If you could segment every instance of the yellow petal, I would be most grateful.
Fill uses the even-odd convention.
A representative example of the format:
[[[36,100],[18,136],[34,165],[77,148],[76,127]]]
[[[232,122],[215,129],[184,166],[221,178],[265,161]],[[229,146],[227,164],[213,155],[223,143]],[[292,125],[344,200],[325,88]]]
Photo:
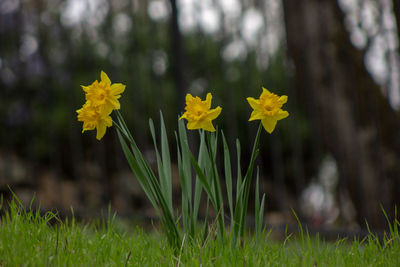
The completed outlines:
[[[207,120],[213,120],[215,119],[220,115],[222,108],[218,106],[218,107],[207,112]]]
[[[117,109],[115,108],[114,107],[114,106],[109,103],[107,103],[105,104],[100,106],[98,111],[102,117],[109,115],[111,113],[113,109]]]
[[[195,98],[190,94],[188,93],[186,96],[186,103],[191,101],[191,100]]]
[[[112,109],[120,109],[120,104],[118,100],[110,98],[112,99],[109,100],[111,105],[112,105]]]
[[[120,83],[114,83],[116,84],[112,84],[111,87],[112,95],[118,95],[123,93],[126,87],[124,84]]]
[[[280,120],[285,118],[289,116],[289,113],[288,112],[283,110],[279,110],[278,114],[273,117],[277,120]]]
[[[96,128],[97,128],[97,130],[96,139],[100,140],[105,134],[106,130],[106,126],[105,123],[101,122],[99,122],[99,123]]]
[[[187,119],[187,115],[186,117],[187,113],[184,113],[179,119],[179,120],[183,119]]]
[[[262,91],[263,95],[265,93],[271,94],[270,93],[266,88],[262,87],[263,93]]]
[[[111,127],[112,125],[112,118],[109,116],[108,116],[104,118],[104,122],[107,127]]]
[[[268,133],[272,133],[275,128],[276,124],[277,124],[277,120],[276,120],[272,118],[266,118],[262,120],[261,121],[264,128]]]
[[[265,117],[265,115],[261,114],[263,113],[258,110],[254,110],[251,115],[249,119],[249,121],[260,120],[264,119]]]
[[[210,109],[211,107],[212,95],[211,93],[207,93],[206,99],[205,101],[207,105],[207,108]]]
[[[95,129],[95,125],[93,124],[89,124],[84,122],[83,129],[82,128],[82,133],[85,131],[89,130],[93,130]]]
[[[81,85],[81,86],[83,90],[83,91],[87,92],[89,90],[89,86],[85,86]]]
[[[190,130],[200,129],[198,121],[188,121],[187,128]]]
[[[282,105],[286,103],[288,99],[289,98],[285,95],[283,95],[279,98],[279,102],[280,101]]]
[[[101,71],[101,81],[105,82],[106,84],[110,86],[111,84],[111,82],[109,78],[105,72],[103,71]]]
[[[257,100],[252,97],[248,97],[247,100],[250,105],[253,109],[258,109],[259,107],[259,100]]]
[[[200,124],[200,128],[205,130],[207,131],[214,132],[216,131],[211,121],[207,120],[203,121]]]

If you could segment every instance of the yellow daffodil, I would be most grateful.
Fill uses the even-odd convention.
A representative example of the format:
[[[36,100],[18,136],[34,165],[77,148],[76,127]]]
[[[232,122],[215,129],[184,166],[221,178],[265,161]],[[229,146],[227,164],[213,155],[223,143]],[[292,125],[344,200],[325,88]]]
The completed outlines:
[[[120,109],[120,104],[118,100],[121,96],[124,91],[126,86],[120,83],[111,84],[111,82],[109,78],[105,72],[101,71],[101,80],[99,83],[97,80],[88,86],[82,86],[82,87],[86,94],[86,100],[91,102],[91,105],[95,107],[99,107],[102,114],[109,114],[112,110],[116,109]]]
[[[101,108],[92,106],[90,102],[86,102],[81,109],[77,110],[78,116],[78,121],[82,121],[83,123],[83,128],[82,133],[87,130],[92,130],[97,129],[97,133],[96,137],[99,141],[104,135],[107,127],[111,127],[112,125],[112,120],[109,114],[101,113],[99,109]]]
[[[216,131],[211,121],[218,117],[221,112],[222,108],[218,106],[218,107],[214,109],[210,109],[211,107],[211,103],[212,97],[211,93],[208,93],[204,102],[198,96],[194,97],[190,94],[186,94],[186,106],[185,108],[186,112],[179,118],[188,120],[187,128],[191,130],[198,129],[202,129],[213,132]]]
[[[288,112],[281,109],[283,105],[287,102],[288,97],[285,95],[279,97],[279,96],[275,94],[270,92],[266,89],[262,87],[263,91],[261,95],[260,95],[259,99],[255,99],[251,97],[248,97],[247,100],[250,105],[253,109],[253,111],[249,120],[250,121],[256,120],[260,120],[264,128],[268,133],[272,133],[275,128],[277,121],[285,118],[289,116]]]

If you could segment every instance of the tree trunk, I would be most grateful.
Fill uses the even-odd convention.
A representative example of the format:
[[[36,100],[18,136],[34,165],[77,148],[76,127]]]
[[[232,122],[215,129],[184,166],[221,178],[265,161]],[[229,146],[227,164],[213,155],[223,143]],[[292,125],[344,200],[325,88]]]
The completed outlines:
[[[398,40],[400,40],[400,0],[393,0],[393,7],[395,19],[396,20]],[[398,48],[399,53],[400,52],[400,48]]]
[[[177,89],[177,112],[174,114],[179,114],[184,107],[185,99],[185,86],[184,75],[183,70],[184,70],[183,66],[184,62],[184,54],[182,42],[182,38],[179,26],[179,11],[177,5],[177,0],[170,0],[172,12],[171,21],[171,31],[172,29],[171,41],[172,55],[173,57],[171,61],[173,70],[173,73]]]
[[[353,47],[343,24],[343,15],[336,1],[328,0],[306,0],[302,1],[284,0],[284,6],[288,51],[295,65],[296,77],[296,87],[300,100],[306,105],[311,106],[309,115],[317,118],[313,121],[315,133],[322,132],[322,142],[325,149],[335,157],[338,163],[340,178],[340,189],[348,192],[356,209],[358,222],[361,226],[365,226],[365,219],[371,227],[379,228],[384,227],[385,221],[380,205],[389,213],[393,210],[395,203],[400,204],[396,196],[399,190],[400,140],[399,122],[396,113],[391,109],[387,100],[366,70],[363,63],[364,53]]]

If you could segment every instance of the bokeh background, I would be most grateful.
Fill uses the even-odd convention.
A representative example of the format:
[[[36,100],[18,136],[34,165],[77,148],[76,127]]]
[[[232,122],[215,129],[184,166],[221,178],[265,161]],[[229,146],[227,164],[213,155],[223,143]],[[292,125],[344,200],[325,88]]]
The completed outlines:
[[[27,206],[34,197],[33,205],[40,205],[42,210],[56,210],[62,215],[68,215],[72,206],[76,217],[88,218],[101,216],[109,205],[121,217],[140,219],[154,218],[154,212],[131,172],[122,153],[115,130],[111,128],[100,142],[95,139],[95,132],[81,133],[81,123],[77,122],[75,111],[84,103],[84,94],[79,85],[88,85],[99,78],[103,69],[113,81],[128,85],[121,99],[121,110],[140,147],[150,162],[156,163],[148,127],[148,119],[153,117],[157,126],[161,109],[166,121],[172,154],[176,148],[174,132],[177,127],[177,118],[183,111],[185,94],[190,93],[203,97],[210,91],[214,96],[213,105],[222,105],[223,113],[214,123],[223,130],[232,148],[239,137],[242,147],[242,165],[246,167],[258,123],[247,121],[252,110],[245,100],[248,96],[258,97],[263,86],[278,94],[289,95],[289,100],[285,107],[291,115],[279,123],[273,134],[263,133],[258,163],[261,173],[261,191],[267,195],[265,222],[274,225],[284,225],[293,220],[292,208],[302,221],[312,227],[346,229],[363,229],[367,220],[371,228],[380,229],[386,226],[381,207],[393,218],[396,205],[400,206],[400,72],[399,47],[400,0],[201,0],[68,0],[1,0],[0,5],[0,192],[5,202],[11,198],[11,189]],[[179,206],[179,183],[175,175],[175,202]]]

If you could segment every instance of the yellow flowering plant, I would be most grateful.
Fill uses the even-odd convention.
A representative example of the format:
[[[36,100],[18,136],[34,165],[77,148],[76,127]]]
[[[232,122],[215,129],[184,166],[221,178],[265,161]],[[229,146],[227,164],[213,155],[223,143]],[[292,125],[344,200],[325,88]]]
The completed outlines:
[[[284,95],[280,97],[277,95],[268,91],[266,88],[262,88],[263,91],[258,100],[248,96],[247,100],[250,105],[253,109],[253,111],[249,120],[249,121],[260,120],[264,128],[268,133],[272,133],[275,128],[277,121],[285,118],[289,116],[289,113],[286,111],[284,111],[280,108],[287,102],[288,96]]]
[[[120,104],[118,100],[125,89],[125,85],[118,83],[113,85],[105,72],[101,71],[101,80],[99,83],[97,80],[88,86],[81,86],[85,93],[86,102],[81,109],[77,109],[78,117],[78,121],[83,122],[83,128],[82,133],[87,130],[94,130],[96,127],[97,133],[96,137],[99,141],[104,136],[107,127],[112,127],[112,120],[110,116],[112,111],[120,109]]]
[[[222,108],[218,106],[214,109],[211,109],[212,93],[207,93],[206,100],[202,101],[198,96],[194,97],[190,94],[187,94],[185,112],[178,120],[185,119],[187,120],[187,128],[190,130],[200,129],[200,153],[198,162],[193,156],[191,156],[192,162],[195,168],[198,178],[206,192],[209,199],[217,212],[217,221],[218,233],[221,239],[223,239],[225,235],[224,214],[222,195],[216,164],[216,151],[217,137],[213,134],[216,130],[211,122],[220,115]],[[208,147],[205,146],[204,131],[208,131]]]
[[[83,122],[83,131],[97,129],[96,139],[100,140],[104,136],[107,127],[115,126],[126,159],[146,195],[158,214],[161,223],[170,245],[178,251],[182,248],[185,238],[191,242],[200,237],[204,243],[213,232],[208,228],[209,210],[209,202],[216,212],[217,236],[223,243],[227,241],[223,199],[217,162],[218,138],[218,132],[212,123],[221,113],[222,107],[211,108],[212,96],[209,92],[204,100],[190,94],[186,95],[186,104],[185,111],[178,121],[178,131],[175,135],[177,146],[177,157],[180,183],[182,192],[181,199],[181,214],[177,214],[173,207],[171,159],[166,129],[162,114],[160,112],[160,151],[158,146],[155,127],[153,121],[149,120],[150,131],[153,139],[157,163],[157,176],[141,152],[119,111],[120,107],[119,99],[126,86],[120,83],[113,84],[105,73],[101,71],[101,82],[96,81],[88,86],[82,86],[86,101],[82,108],[77,111],[77,120]],[[236,195],[233,199],[232,173],[229,147],[222,131],[224,176],[226,185],[231,227],[231,244],[235,246],[243,239],[245,230],[247,210],[255,159],[258,154],[258,148],[262,127],[270,134],[274,129],[277,121],[289,115],[286,111],[281,110],[282,105],[288,100],[286,96],[279,97],[263,88],[263,92],[258,100],[250,97],[246,99],[254,110],[249,120],[261,120],[254,143],[249,165],[243,178],[240,162],[240,142],[236,139],[237,161]],[[257,169],[255,206],[256,232],[256,238],[262,230],[265,195],[259,200],[259,173]],[[199,144],[198,155],[195,156],[189,146],[186,128],[199,131]],[[199,207],[204,189],[207,206],[206,216],[201,233],[197,231]],[[116,120],[112,120],[111,114],[115,110]],[[186,127],[182,118],[187,121]]]
[[[233,199],[231,162],[229,147],[222,131],[222,136],[224,152],[224,169],[230,218],[232,244],[236,245],[239,242],[244,238],[246,223],[247,210],[255,160],[259,152],[258,148],[262,127],[269,133],[272,133],[275,128],[277,121],[283,119],[289,115],[287,111],[280,110],[283,104],[287,102],[287,96],[283,96],[279,97],[264,88],[259,100],[250,97],[246,99],[254,110],[251,115],[250,121],[260,119],[261,121],[256,136],[248,167],[244,177],[242,179],[242,172],[240,164],[240,142],[236,139],[237,159],[237,168],[236,201],[234,206]],[[192,156],[192,164],[197,175],[197,180],[200,181],[209,199],[217,213],[218,236],[223,239],[225,237],[224,206],[219,179],[216,160],[217,150],[217,135],[210,133],[207,134],[207,141],[204,141],[204,131],[214,132],[214,127],[210,127],[211,121],[217,116],[211,116],[207,117],[208,114],[215,114],[219,115],[221,109],[214,109],[218,111],[210,110],[211,104],[211,94],[207,95],[206,101],[202,101],[198,98],[194,98],[188,93],[186,100],[185,114],[181,117],[188,120],[187,129],[202,129],[200,133],[200,151],[202,154],[198,161]],[[255,204],[255,232],[257,239],[262,230],[265,196],[264,194],[260,202],[259,195],[259,173],[257,169],[256,181]]]
[[[211,121],[218,117],[221,112],[222,108],[218,106],[217,108],[211,110],[211,103],[212,97],[211,93],[208,93],[204,102],[198,96],[194,97],[190,94],[187,94],[186,99],[186,106],[185,108],[186,112],[179,118],[188,120],[187,128],[191,130],[199,129],[203,129],[207,131],[214,132],[216,131]]]

